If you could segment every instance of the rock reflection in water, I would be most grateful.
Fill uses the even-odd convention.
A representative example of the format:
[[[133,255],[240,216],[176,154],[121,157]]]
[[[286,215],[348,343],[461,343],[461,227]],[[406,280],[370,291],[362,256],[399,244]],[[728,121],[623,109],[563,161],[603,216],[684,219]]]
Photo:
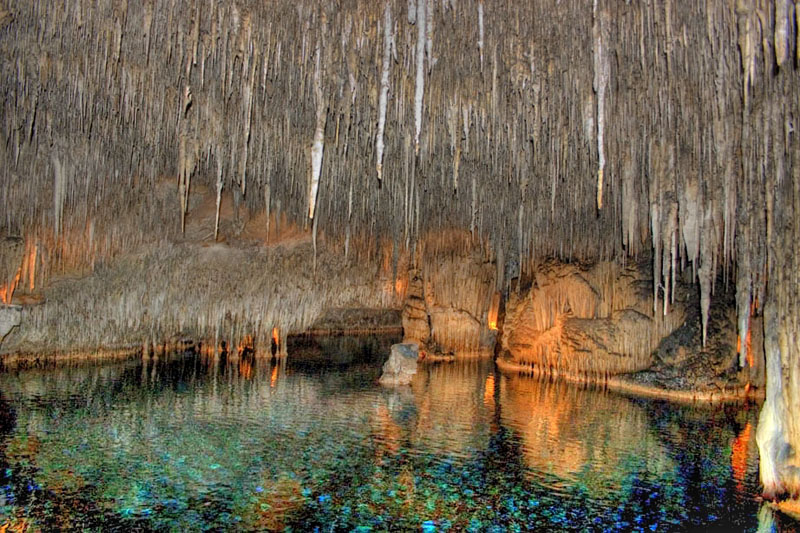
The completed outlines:
[[[412,435],[412,445],[421,453],[447,453],[464,458],[474,452],[487,446],[490,434],[489,425],[493,414],[484,403],[484,389],[491,367],[488,361],[474,360],[466,360],[449,363],[428,365],[426,371],[420,372],[412,384],[412,388],[418,412],[418,416]]]
[[[582,389],[572,384],[558,382],[554,383],[513,375],[502,377],[500,384],[500,403],[502,407],[501,422],[519,433],[526,465],[532,475],[554,475],[564,481],[575,481],[577,473],[589,469],[601,476],[616,477],[617,468],[610,468],[633,456],[647,458],[647,468],[652,472],[663,472],[674,467],[651,431],[646,412],[625,398],[612,393]],[[613,479],[605,479],[604,483],[611,483]],[[619,488],[609,484],[607,488]]]
[[[496,527],[525,530],[575,529],[602,530],[719,528],[754,529],[760,520],[786,530],[783,515],[759,514],[755,455],[751,435],[756,431],[755,411],[736,407],[704,409],[626,398],[610,393],[498,374],[490,360],[422,364],[411,386],[388,389],[376,384],[392,340],[306,339],[291,345],[289,358],[275,362],[241,356],[230,360],[196,355],[0,374],[4,419],[0,419],[0,525],[27,525],[40,529],[278,530],[284,527],[349,531],[362,526],[380,530],[450,529],[483,531]]]

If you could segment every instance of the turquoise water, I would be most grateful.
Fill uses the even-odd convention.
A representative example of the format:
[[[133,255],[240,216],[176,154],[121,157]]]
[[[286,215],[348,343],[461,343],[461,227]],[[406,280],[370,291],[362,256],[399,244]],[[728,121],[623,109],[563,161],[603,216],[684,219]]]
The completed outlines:
[[[489,360],[423,365],[412,386],[388,390],[375,383],[393,338],[338,337],[292,342],[285,364],[256,360],[216,360],[192,354],[178,354],[157,360],[83,365],[0,374],[0,524],[56,529],[192,531],[209,530],[384,531],[465,531],[589,530],[593,531],[756,530],[760,525],[789,532],[798,525],[757,502],[756,407],[691,407],[627,398],[611,393],[500,375]]]

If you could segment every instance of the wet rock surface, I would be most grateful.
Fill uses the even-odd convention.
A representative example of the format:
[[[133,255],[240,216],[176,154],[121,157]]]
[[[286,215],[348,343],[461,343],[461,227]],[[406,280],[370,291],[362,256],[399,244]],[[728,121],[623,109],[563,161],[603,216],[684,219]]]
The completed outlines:
[[[392,346],[389,358],[383,366],[383,372],[379,380],[382,385],[393,386],[410,384],[417,371],[417,365],[419,358],[419,346],[415,343],[400,343]]]

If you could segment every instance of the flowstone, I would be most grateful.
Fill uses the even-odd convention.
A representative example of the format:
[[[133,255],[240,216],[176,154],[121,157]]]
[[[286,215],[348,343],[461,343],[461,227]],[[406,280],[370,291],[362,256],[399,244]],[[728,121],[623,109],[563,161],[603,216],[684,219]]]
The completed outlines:
[[[14,327],[19,325],[21,320],[21,307],[14,305],[0,305],[0,344],[6,336]]]

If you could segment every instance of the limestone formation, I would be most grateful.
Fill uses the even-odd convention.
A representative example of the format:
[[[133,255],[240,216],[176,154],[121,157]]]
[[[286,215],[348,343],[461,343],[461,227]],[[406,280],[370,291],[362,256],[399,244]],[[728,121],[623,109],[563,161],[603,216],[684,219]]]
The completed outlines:
[[[382,385],[392,386],[405,385],[409,385],[417,371],[417,365],[419,357],[419,346],[415,343],[400,343],[392,346],[389,358],[384,364],[382,374],[379,381]]]
[[[409,272],[409,282],[403,314],[404,339],[416,342],[432,353],[443,355],[474,355],[480,353],[489,353],[495,342],[495,337],[489,326],[489,307],[494,294],[496,267],[478,250],[474,249],[468,233],[449,232],[443,236],[431,236],[421,241],[417,258],[418,268]]]
[[[19,326],[21,319],[21,306],[4,305],[0,304],[0,344],[14,327]]]
[[[509,300],[502,339],[503,354],[497,363],[502,367],[513,368],[524,372],[562,374],[578,377],[604,378],[611,375],[646,369],[654,362],[651,355],[661,340],[682,323],[685,316],[680,302],[676,302],[671,312],[665,317],[650,314],[647,286],[650,280],[636,264],[621,268],[612,263],[600,263],[590,268],[548,261],[536,271],[531,289],[512,293]]]
[[[430,336],[430,327],[423,292],[423,282],[419,272],[415,270],[410,272],[408,286],[402,316],[402,322],[404,334],[404,340],[407,342],[416,342],[424,346],[427,342]]]

